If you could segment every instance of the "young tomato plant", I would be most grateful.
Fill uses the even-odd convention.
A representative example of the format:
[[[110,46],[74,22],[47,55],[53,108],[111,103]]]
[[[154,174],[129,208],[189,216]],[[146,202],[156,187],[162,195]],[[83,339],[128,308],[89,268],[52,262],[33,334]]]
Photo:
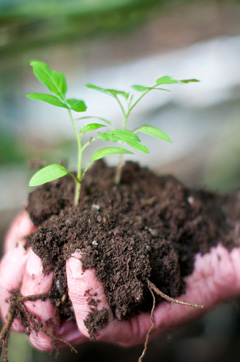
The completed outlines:
[[[27,97],[34,100],[39,100],[50,104],[57,107],[65,108],[67,111],[74,129],[78,147],[78,157],[77,174],[75,175],[60,164],[52,164],[45,167],[33,175],[29,184],[31,186],[38,186],[69,174],[74,180],[76,185],[75,190],[74,205],[78,204],[80,198],[81,184],[86,172],[93,162],[109,155],[126,153],[131,154],[132,152],[121,147],[110,147],[102,148],[96,151],[83,171],[82,166],[83,151],[97,139],[101,138],[107,141],[110,140],[110,137],[104,137],[104,133],[99,134],[96,137],[92,138],[84,144],[82,144],[82,138],[84,134],[103,127],[107,125],[100,123],[91,123],[84,126],[78,130],[72,112],[86,112],[87,106],[83,100],[71,99],[66,99],[67,85],[65,75],[51,70],[49,68],[45,63],[37,61],[33,61],[30,63],[37,79],[44,85],[45,85],[52,94],[34,93],[28,94]],[[138,137],[130,132],[122,132],[121,129],[115,137],[123,142],[126,142],[130,139],[137,144],[140,141]]]
[[[198,82],[198,79],[193,79],[177,80],[172,78],[168,76],[164,76],[157,79],[154,85],[150,86],[136,85],[132,85],[131,88],[135,91],[134,93],[121,91],[121,90],[102,88],[92,84],[88,84],[86,87],[98,91],[102,92],[112,97],[116,100],[120,107],[123,117],[122,127],[122,131],[128,132],[127,131],[128,121],[130,114],[143,97],[147,95],[151,90],[169,91],[169,89],[161,88],[162,85],[181,84],[193,82]],[[155,127],[148,125],[144,125],[132,131],[128,131],[135,135],[138,132],[147,134],[169,142],[172,142],[171,138],[165,133],[159,129]],[[147,147],[139,143],[140,139],[136,142],[133,142],[129,139],[128,141],[120,140],[122,147],[126,143],[130,146],[139,150],[146,153],[149,153]],[[115,183],[119,184],[121,178],[122,168],[122,163],[123,157],[122,153],[119,157],[119,162],[116,170]],[[100,135],[100,137],[105,140],[118,141],[113,137],[116,135],[116,131],[113,130]],[[140,96],[136,96],[135,92],[140,93]],[[94,117],[102,120],[106,120],[103,118],[98,117]],[[107,122],[111,125],[111,121],[107,121]]]

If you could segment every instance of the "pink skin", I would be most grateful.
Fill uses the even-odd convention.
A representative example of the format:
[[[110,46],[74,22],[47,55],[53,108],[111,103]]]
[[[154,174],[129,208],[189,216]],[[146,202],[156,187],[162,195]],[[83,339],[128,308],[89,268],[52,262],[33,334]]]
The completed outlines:
[[[130,346],[144,342],[146,334],[152,324],[149,313],[142,313],[128,321],[118,321],[113,315],[108,305],[102,284],[97,280],[93,269],[83,271],[81,264],[81,251],[76,251],[66,263],[66,268],[69,294],[74,310],[77,323],[66,321],[62,321],[48,298],[44,301],[25,302],[25,305],[31,313],[44,323],[51,317],[54,321],[55,335],[73,344],[78,344],[86,341],[90,338],[84,322],[89,312],[88,298],[90,294],[94,295],[96,292],[99,300],[98,309],[106,308],[109,316],[109,324],[101,330],[96,332],[96,340],[114,343],[124,346]],[[153,329],[152,336],[155,336],[180,325],[202,314],[219,303],[240,295],[240,249],[236,248],[229,252],[221,244],[211,249],[210,253],[203,256],[196,255],[194,273],[186,278],[186,293],[177,299],[204,305],[204,309],[200,309],[164,302],[157,306],[154,313],[154,317],[157,328]],[[51,289],[53,278],[52,274],[43,275],[41,262],[38,256],[31,250],[26,251],[23,247],[24,242],[23,235],[28,235],[35,229],[27,213],[23,212],[15,220],[7,236],[5,246],[5,254],[0,265],[0,303],[1,315],[5,321],[9,305],[5,301],[9,296],[9,290],[21,288],[21,292],[23,296],[45,293]],[[29,338],[31,343],[40,350],[51,350],[55,348],[51,343],[51,339],[42,332],[36,333],[32,332]],[[20,325],[19,321],[15,320],[12,327],[13,331],[24,332],[24,328]],[[45,326],[50,334],[53,331]],[[59,347],[65,346],[60,341]]]

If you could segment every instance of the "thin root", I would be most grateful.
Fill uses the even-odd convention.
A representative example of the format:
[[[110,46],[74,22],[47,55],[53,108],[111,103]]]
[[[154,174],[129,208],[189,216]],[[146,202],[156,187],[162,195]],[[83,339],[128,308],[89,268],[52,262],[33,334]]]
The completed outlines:
[[[147,349],[149,341],[150,336],[153,329],[155,327],[154,312],[156,305],[156,299],[152,289],[150,287],[149,289],[152,295],[153,301],[153,303],[151,311],[151,317],[152,323],[146,335],[144,346],[144,348],[141,355],[138,360],[138,362],[142,362],[144,356],[145,356]]]
[[[31,314],[25,306],[23,302],[29,301],[44,300],[49,297],[49,293],[39,294],[41,295],[36,295],[22,296],[18,290],[13,290],[9,299],[9,307],[5,322],[0,333],[0,356],[3,351],[3,362],[8,362],[7,354],[8,350],[9,331],[15,318],[19,319],[26,330],[26,333],[29,334],[34,330],[37,334],[40,331],[48,337],[52,339],[53,342],[61,342],[67,346],[73,351],[77,354],[77,351],[70,343],[59,337],[57,337],[45,331],[43,324],[39,321],[36,321],[35,316]],[[26,323],[23,323],[21,317],[24,317]]]
[[[197,308],[204,308],[204,305],[187,302],[178,300],[170,297],[158,289],[153,283],[148,280],[148,285],[150,290],[154,291],[156,294],[160,296],[167,301],[171,303],[173,303],[187,306]]]
[[[146,335],[144,346],[144,348],[141,355],[138,360],[138,362],[142,362],[144,356],[145,356],[148,346],[150,336],[152,331],[156,325],[155,322],[154,317],[154,313],[156,306],[156,299],[154,293],[154,292],[165,300],[171,303],[173,303],[187,306],[197,308],[204,308],[204,305],[201,305],[193,303],[178,300],[170,297],[158,289],[153,283],[148,280],[148,287],[153,299],[153,305],[151,311],[151,317],[152,323]]]

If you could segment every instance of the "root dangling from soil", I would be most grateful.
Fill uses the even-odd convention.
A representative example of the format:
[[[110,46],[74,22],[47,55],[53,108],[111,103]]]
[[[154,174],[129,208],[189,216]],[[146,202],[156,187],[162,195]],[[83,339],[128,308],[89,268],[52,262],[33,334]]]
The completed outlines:
[[[187,306],[197,308],[204,308],[204,305],[192,303],[184,301],[181,301],[177,299],[173,298],[172,298],[158,289],[152,282],[148,280],[148,286],[150,291],[153,291],[162,298],[167,301],[171,303],[173,303]]]
[[[0,356],[3,355],[3,362],[8,362],[8,347],[9,335],[14,319],[20,320],[21,325],[25,328],[27,336],[33,331],[36,333],[42,332],[44,334],[52,340],[52,344],[59,342],[64,344],[77,354],[77,350],[69,343],[61,338],[55,336],[54,332],[49,334],[45,329],[41,321],[36,320],[36,316],[30,313],[23,302],[41,300],[43,301],[47,298],[49,298],[50,294],[46,293],[35,295],[22,296],[19,290],[10,290],[10,296],[7,300],[9,304],[9,307],[5,322],[0,332]]]
[[[159,290],[149,279],[148,281],[148,287],[153,299],[153,303],[150,316],[151,318],[152,323],[146,335],[144,344],[144,348],[141,355],[138,360],[138,362],[142,362],[143,359],[147,351],[150,336],[155,326],[154,313],[156,306],[156,298],[154,293],[155,293],[168,302],[187,306],[197,308],[204,308],[204,305],[197,304],[184,301],[182,301],[172,298]]]
[[[152,323],[146,335],[144,344],[144,348],[141,355],[138,360],[138,362],[142,362],[143,359],[147,351],[149,340],[151,333],[155,326],[154,313],[156,306],[156,299],[153,291],[149,286],[149,289],[153,299],[153,303],[150,316],[151,318]]]

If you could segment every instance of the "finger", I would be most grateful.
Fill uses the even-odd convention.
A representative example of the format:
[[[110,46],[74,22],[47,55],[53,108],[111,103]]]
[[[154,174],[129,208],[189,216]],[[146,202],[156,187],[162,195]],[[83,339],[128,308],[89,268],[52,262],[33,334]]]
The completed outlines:
[[[42,351],[49,351],[61,348],[67,347],[67,346],[71,348],[71,346],[82,343],[87,342],[88,339],[80,332],[75,322],[63,320],[60,326],[54,326],[54,331],[51,325],[49,328],[44,327],[48,334],[48,337],[44,332],[40,331],[38,333],[32,332],[30,336],[30,341],[33,346],[38,349]]]
[[[89,316],[92,312],[90,302],[90,297],[94,296],[99,301],[97,305],[97,311],[106,308],[108,311],[109,318],[107,326],[96,331],[95,330],[94,336],[96,340],[115,343],[125,346],[133,345],[144,341],[146,334],[152,323],[149,313],[145,313],[135,317],[128,321],[119,321],[113,318],[113,316],[108,305],[102,284],[97,280],[94,269],[88,269],[84,271],[82,270],[81,256],[82,256],[80,252],[75,252],[69,260],[67,260],[66,267],[68,286],[68,293],[74,309],[75,316],[79,330],[87,337],[90,337],[90,333],[85,323]]]
[[[125,346],[135,344],[132,340],[135,332],[138,341],[143,341],[145,336],[145,331],[150,328],[151,322],[150,318],[135,317],[130,320],[132,321],[118,321],[113,315],[106,298],[103,286],[97,279],[94,269],[87,269],[83,271],[82,267],[81,258],[82,256],[80,252],[75,252],[70,259],[67,260],[66,267],[69,296],[73,306],[76,319],[79,330],[87,337],[89,338],[91,333],[85,324],[91,314],[95,310],[100,312],[106,309],[108,316],[107,326],[92,331],[96,340],[101,341],[109,342]],[[95,308],[92,308],[92,299],[95,299]],[[139,322],[143,319],[142,323],[142,327],[139,331]]]
[[[67,259],[66,267],[68,286],[68,290],[69,296],[73,306],[77,324],[79,329],[82,334],[88,337],[90,336],[90,332],[86,325],[86,320],[89,315],[89,313],[94,311],[97,312],[103,311],[105,313],[105,317],[110,321],[114,318],[109,307],[107,301],[102,284],[96,279],[95,273],[93,269],[87,269],[83,271],[82,267],[81,258],[82,257],[81,253],[76,251],[68,261]]]
[[[50,335],[55,335],[55,328],[58,328],[60,321],[58,313],[49,298],[44,298],[44,300],[39,299],[32,301],[23,302],[35,320],[30,321],[31,326],[33,329],[30,334],[29,338],[31,343],[37,348],[45,351],[54,349]],[[24,296],[39,295],[43,295],[51,290],[53,281],[53,273],[44,274],[41,259],[31,250],[29,253],[29,257],[26,266],[26,268],[22,282],[21,293]],[[43,324],[43,331],[35,330],[34,323],[36,323],[40,320]]]
[[[10,296],[9,290],[10,291],[14,289],[19,290],[21,283],[24,274],[29,253],[23,247],[22,243],[18,243],[16,247],[6,253],[2,260],[0,264],[0,304],[1,314],[4,321],[5,321],[7,313],[9,308],[9,303],[5,302]],[[15,319],[12,325],[12,329],[19,332],[24,331],[23,327],[18,320]]]
[[[64,320],[59,328],[56,332],[56,336],[68,342],[73,345],[82,343],[87,341],[89,339],[81,333],[78,328],[75,321],[68,321]],[[63,347],[67,345],[62,344]]]
[[[25,243],[24,236],[26,236],[33,232],[36,228],[33,224],[30,218],[28,213],[26,211],[22,211],[15,219],[10,228],[6,236],[5,240],[4,249],[4,253],[8,252],[8,251],[13,249],[20,240],[23,244]]]

